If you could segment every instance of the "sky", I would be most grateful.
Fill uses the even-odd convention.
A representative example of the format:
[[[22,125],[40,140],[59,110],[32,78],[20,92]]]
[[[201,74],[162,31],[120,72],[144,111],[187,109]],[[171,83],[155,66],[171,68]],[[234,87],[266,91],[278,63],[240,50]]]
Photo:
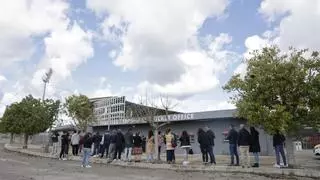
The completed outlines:
[[[160,95],[167,95],[176,105],[173,109],[185,112],[192,112],[236,108],[228,99],[231,95],[221,89],[232,75],[237,74],[245,75],[246,69],[245,59],[250,58],[250,52],[266,46],[277,45],[285,52],[291,46],[298,48],[307,48],[311,50],[319,50],[320,46],[320,10],[320,0],[209,0],[46,0],[12,0],[2,2],[0,9],[0,118],[7,105],[20,100],[28,94],[41,98],[43,91],[42,77],[49,68],[53,68],[53,74],[47,87],[46,98],[62,99],[72,94],[86,94],[89,98],[109,96],[126,96],[127,100],[136,101],[142,96],[152,94],[152,98],[158,100]]]

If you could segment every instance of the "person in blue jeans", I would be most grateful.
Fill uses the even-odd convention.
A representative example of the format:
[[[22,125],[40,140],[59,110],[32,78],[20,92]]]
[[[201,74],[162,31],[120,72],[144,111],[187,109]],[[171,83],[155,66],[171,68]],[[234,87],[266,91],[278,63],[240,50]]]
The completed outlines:
[[[283,161],[284,167],[288,167],[285,154],[284,150],[285,136],[282,134],[281,134],[279,130],[277,130],[273,137],[273,146],[275,149],[276,159],[276,163],[274,167],[279,168],[281,167],[280,162],[280,154],[281,156]]]
[[[230,126],[230,130],[229,130],[227,138],[226,138],[229,142],[229,148],[231,159],[230,167],[231,166],[239,166],[239,157],[237,148],[238,142],[238,132],[234,129],[234,125],[231,124]],[[234,155],[236,158],[236,164],[234,164]]]
[[[83,154],[84,152],[83,157],[82,164],[81,166],[85,168],[91,168],[91,166],[89,164],[89,159],[91,155],[91,149],[93,141],[91,133],[87,133],[84,137],[83,150]]]

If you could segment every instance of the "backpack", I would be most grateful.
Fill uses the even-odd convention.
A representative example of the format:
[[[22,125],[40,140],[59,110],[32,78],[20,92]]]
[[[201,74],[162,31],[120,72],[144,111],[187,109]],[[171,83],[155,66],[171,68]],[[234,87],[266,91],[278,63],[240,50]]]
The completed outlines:
[[[175,135],[173,133],[173,136],[171,144],[173,148],[177,147],[177,139]]]

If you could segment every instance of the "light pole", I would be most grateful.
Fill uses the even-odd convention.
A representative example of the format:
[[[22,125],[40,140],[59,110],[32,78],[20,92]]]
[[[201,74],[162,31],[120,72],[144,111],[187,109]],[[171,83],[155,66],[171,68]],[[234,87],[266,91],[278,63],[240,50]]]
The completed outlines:
[[[53,72],[52,68],[51,67],[45,74],[42,79],[44,83],[44,87],[43,92],[42,101],[44,104],[46,91],[47,86],[47,82],[48,84],[49,82]],[[50,136],[48,136],[48,140],[49,139],[47,144],[45,144],[44,137],[45,139],[45,135],[43,135],[43,140],[44,152],[47,153],[49,152],[49,148]],[[48,135],[50,134],[51,128],[52,127],[50,127]]]

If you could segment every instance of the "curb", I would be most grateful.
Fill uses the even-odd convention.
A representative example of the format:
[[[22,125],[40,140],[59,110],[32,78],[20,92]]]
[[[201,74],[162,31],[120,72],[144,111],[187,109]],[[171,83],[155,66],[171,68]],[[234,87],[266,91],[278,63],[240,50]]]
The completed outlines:
[[[177,164],[173,165],[165,164],[161,164],[139,163],[114,162],[109,165],[124,167],[132,168],[155,169],[170,170],[188,172],[211,172],[232,173],[236,173],[253,174],[267,176],[287,176],[306,177],[320,179],[320,171],[309,169],[286,169],[264,168],[252,168],[244,169],[240,167],[218,166],[185,166]],[[33,152],[26,149],[18,149],[9,145],[10,144],[5,144],[3,149],[10,151],[28,155],[33,156],[46,158],[57,159],[54,155],[46,155],[42,153],[37,152]],[[106,164],[105,160],[95,159],[91,163],[100,164]],[[81,159],[72,157],[68,160],[77,161],[81,161]]]

